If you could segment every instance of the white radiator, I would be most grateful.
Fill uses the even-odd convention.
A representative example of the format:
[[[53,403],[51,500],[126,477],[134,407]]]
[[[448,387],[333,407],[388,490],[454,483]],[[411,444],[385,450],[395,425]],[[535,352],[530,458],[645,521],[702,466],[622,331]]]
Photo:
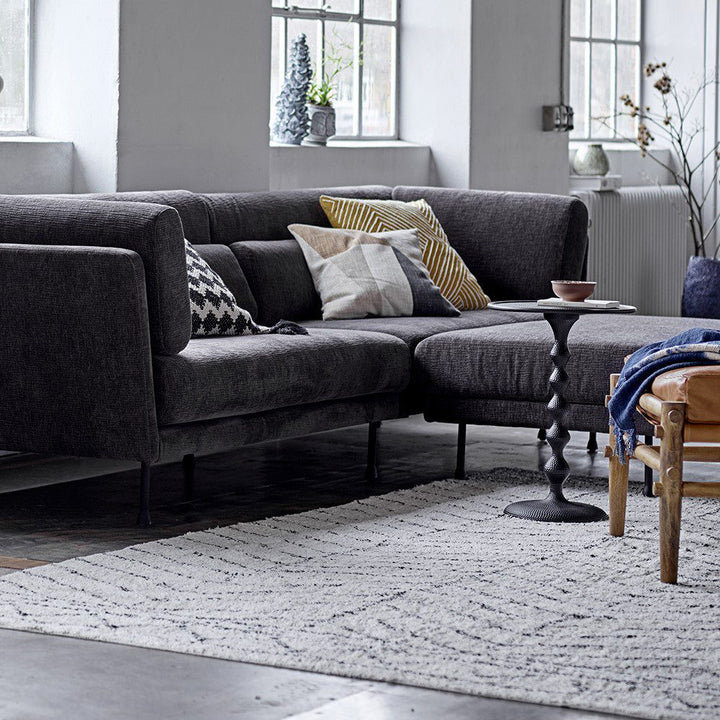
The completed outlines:
[[[683,283],[689,254],[687,224],[683,215],[684,205],[679,189],[675,186],[657,187],[630,187],[611,192],[581,191],[573,193],[587,205],[591,223],[588,233],[589,237],[588,279],[598,281],[594,297],[600,299],[616,299],[636,306],[641,314],[676,316],[680,314]]]

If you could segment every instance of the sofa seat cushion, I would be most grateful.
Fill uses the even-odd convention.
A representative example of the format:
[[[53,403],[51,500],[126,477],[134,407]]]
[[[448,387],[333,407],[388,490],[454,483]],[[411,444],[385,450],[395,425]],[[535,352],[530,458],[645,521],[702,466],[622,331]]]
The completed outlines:
[[[415,355],[415,370],[418,382],[424,393],[436,396],[546,402],[550,397],[548,379],[553,366],[549,355],[554,336],[547,322],[499,326],[448,333],[427,339],[418,345]],[[629,315],[598,315],[581,317],[571,330],[568,341],[570,357],[565,369],[570,377],[564,396],[571,403],[603,406],[605,396],[609,390],[609,375],[622,369],[625,357],[646,344],[667,339],[694,326],[720,329],[720,320]]]
[[[154,365],[158,422],[161,426],[255,413],[279,408],[402,390],[409,384],[411,360],[409,349],[403,342],[386,334],[315,330],[306,336],[268,335],[192,339],[183,352],[173,356],[155,357]]]
[[[454,331],[530,321],[542,319],[540,315],[527,313],[512,313],[490,310],[476,310],[474,311],[465,311],[458,317],[401,317],[369,318],[346,320],[312,320],[302,322],[303,326],[309,329],[320,328],[332,330],[353,330],[386,333],[401,339],[412,349],[421,341],[436,334]]]
[[[691,366],[668,371],[657,376],[652,383],[651,392],[664,401],[687,403],[686,418],[690,423],[711,424],[720,424],[720,366]]]

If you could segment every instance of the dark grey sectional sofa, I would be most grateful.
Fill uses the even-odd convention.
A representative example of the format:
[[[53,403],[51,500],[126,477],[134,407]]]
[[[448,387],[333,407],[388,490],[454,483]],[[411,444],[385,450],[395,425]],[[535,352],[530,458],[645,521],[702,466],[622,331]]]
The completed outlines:
[[[141,462],[141,522],[149,523],[150,465],[183,456],[189,469],[194,455],[217,452],[252,443],[365,423],[376,429],[378,422],[424,411],[429,420],[544,426],[543,403],[547,395],[549,328],[535,316],[485,310],[464,312],[459,318],[379,318],[322,322],[319,301],[300,249],[287,231],[288,223],[328,224],[317,199],[323,193],[353,197],[427,199],[453,244],[493,299],[537,298],[550,295],[550,280],[580,278],[587,250],[587,214],[583,203],[569,197],[429,188],[368,186],[280,192],[202,195],[179,191],[76,196],[0,196],[0,322],[6,334],[0,346],[1,387],[0,448],[46,453],[127,459]],[[294,319],[311,330],[308,336],[270,335],[192,339],[183,238],[190,240],[260,324]],[[578,429],[601,430],[605,427],[603,400],[608,373],[618,368],[624,354],[650,339],[674,334],[683,322],[632,318],[629,333],[615,323],[600,332],[601,318],[587,330],[592,371],[574,390],[571,418]],[[595,332],[610,351],[598,350],[591,340]]]

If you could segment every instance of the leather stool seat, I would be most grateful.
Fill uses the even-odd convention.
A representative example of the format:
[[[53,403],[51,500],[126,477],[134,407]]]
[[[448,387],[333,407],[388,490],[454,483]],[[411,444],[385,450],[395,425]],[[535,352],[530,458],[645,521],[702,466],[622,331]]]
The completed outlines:
[[[666,372],[656,377],[652,384],[651,393],[663,401],[686,403],[686,421],[690,423],[705,424],[720,424],[720,366],[695,366],[680,368]]]

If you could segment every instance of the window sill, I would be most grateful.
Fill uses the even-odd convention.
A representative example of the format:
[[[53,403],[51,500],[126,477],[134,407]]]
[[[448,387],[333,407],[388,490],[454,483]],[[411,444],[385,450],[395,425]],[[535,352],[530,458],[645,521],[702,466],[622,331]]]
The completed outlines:
[[[28,135],[20,134],[16,135],[10,134],[0,134],[0,143],[19,144],[72,144],[60,140],[32,135]]]
[[[72,192],[73,178],[73,144],[70,142],[34,136],[15,136],[5,135],[0,137],[0,193],[9,194],[23,194],[68,193]]]
[[[569,141],[569,148],[572,153],[573,152],[584,146],[591,144],[603,144],[603,149],[607,152],[613,152],[617,151],[624,152],[639,152],[639,148],[634,143],[626,141],[592,140],[585,141]]]
[[[384,149],[425,149],[426,146],[406,141],[398,140],[332,140],[331,138],[326,146],[310,145],[294,145],[279,143],[272,141],[269,144],[271,148],[279,148],[291,150],[325,150],[340,149],[344,150],[357,149],[364,150],[381,148]]]

